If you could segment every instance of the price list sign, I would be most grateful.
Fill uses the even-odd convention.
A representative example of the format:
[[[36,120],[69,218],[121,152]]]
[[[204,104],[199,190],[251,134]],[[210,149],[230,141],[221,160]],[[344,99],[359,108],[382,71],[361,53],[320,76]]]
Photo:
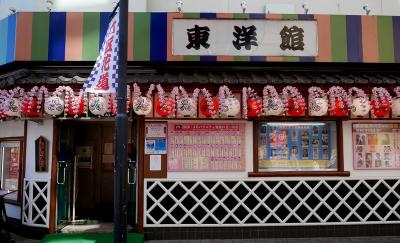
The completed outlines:
[[[201,172],[224,171],[245,171],[245,123],[169,123],[168,132],[168,171],[175,172]]]

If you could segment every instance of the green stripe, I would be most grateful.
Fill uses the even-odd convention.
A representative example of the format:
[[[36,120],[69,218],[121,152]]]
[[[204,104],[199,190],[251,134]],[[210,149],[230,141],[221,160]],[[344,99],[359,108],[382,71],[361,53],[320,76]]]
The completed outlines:
[[[236,19],[249,19],[249,17],[250,15],[246,13],[235,13],[234,15],[233,13],[233,18]]]
[[[394,51],[394,45],[393,26],[392,17],[388,16],[378,16],[377,18],[378,38],[378,42],[380,61],[382,63],[393,63],[395,62]]]
[[[184,18],[195,19],[199,19],[200,17],[200,13],[185,13],[183,14]]]
[[[196,55],[184,55],[183,57],[183,61],[200,61],[200,56]]]
[[[250,61],[250,57],[248,56],[234,56],[234,61],[236,61],[249,62]]]
[[[283,59],[284,62],[299,62],[299,57],[297,56],[284,56]]]
[[[332,54],[332,61],[335,62],[346,62],[348,61],[347,56],[347,35],[346,20],[346,16],[331,16],[331,32]]]
[[[99,47],[100,19],[100,15],[99,13],[91,12],[86,12],[83,16],[83,51],[82,56],[84,61],[92,61],[96,60],[98,55],[99,55]]]
[[[134,51],[133,49],[134,55],[134,61],[149,61],[150,59],[150,13],[139,12],[134,14]]]
[[[282,14],[282,20],[298,20],[298,15],[296,14]]]
[[[37,13],[33,13],[32,20],[32,43],[31,60],[34,61],[46,61],[48,58],[48,50],[49,28],[49,14],[46,12],[35,12]]]

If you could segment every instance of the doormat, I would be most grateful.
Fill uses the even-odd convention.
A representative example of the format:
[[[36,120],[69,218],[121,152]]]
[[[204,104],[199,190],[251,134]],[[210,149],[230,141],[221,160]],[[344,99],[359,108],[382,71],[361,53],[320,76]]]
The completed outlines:
[[[69,243],[73,242],[86,243],[113,243],[113,237],[112,233],[81,233],[77,234],[73,233],[66,233],[64,234],[50,234],[45,236],[41,241],[41,243]],[[127,243],[144,243],[144,235],[137,233],[127,233]]]

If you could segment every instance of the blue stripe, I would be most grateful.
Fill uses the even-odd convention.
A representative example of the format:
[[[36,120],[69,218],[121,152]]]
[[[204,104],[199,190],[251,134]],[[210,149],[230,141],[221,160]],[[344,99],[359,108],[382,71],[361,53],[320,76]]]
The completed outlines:
[[[250,56],[250,61],[253,62],[266,62],[266,57],[264,56]]]
[[[7,63],[11,62],[15,60],[15,56],[16,36],[16,14],[14,14],[8,17],[8,29],[7,48],[7,52],[6,61]]]
[[[312,14],[299,14],[298,16],[298,20],[314,20],[315,18],[316,17]]]
[[[213,19],[217,18],[216,17],[216,13],[200,13],[200,18]]]
[[[217,57],[215,56],[200,56],[200,61],[209,62],[213,62],[217,61]]]
[[[265,14],[257,13],[252,13],[254,14],[249,14],[249,18],[252,19],[265,19],[266,17],[266,15]]]
[[[165,13],[151,13],[151,23],[150,47],[151,45],[150,54],[150,60],[153,61],[165,61],[167,58],[167,14]]]
[[[8,18],[4,18],[6,19],[0,20],[0,65],[6,63],[7,48],[8,26]]]
[[[300,58],[299,56],[299,61],[302,62],[315,62],[315,57],[311,56],[301,56]]]
[[[99,42],[99,51],[101,48],[107,31],[110,18],[111,13],[109,12],[101,12],[100,15],[100,19]]]
[[[48,59],[50,61],[65,61],[65,50],[66,28],[66,12],[51,12],[49,16],[49,36]]]
[[[362,35],[361,30],[362,32],[361,21],[361,16],[349,15],[351,16],[346,16],[347,41],[347,48],[348,62],[361,62],[363,61],[362,40]]]

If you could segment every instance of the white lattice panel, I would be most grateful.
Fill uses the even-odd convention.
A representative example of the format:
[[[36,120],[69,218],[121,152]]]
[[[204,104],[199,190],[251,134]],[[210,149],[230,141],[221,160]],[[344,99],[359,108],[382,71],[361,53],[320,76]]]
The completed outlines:
[[[371,224],[400,223],[400,179],[353,179],[351,180],[304,180],[270,181],[249,180],[229,181],[147,180],[145,186],[145,226],[157,227],[170,226],[236,226],[286,225]]]
[[[48,181],[35,180],[25,179],[24,181],[23,202],[22,219],[22,223],[25,225],[40,227],[49,227],[49,219],[50,197],[50,190]]]

